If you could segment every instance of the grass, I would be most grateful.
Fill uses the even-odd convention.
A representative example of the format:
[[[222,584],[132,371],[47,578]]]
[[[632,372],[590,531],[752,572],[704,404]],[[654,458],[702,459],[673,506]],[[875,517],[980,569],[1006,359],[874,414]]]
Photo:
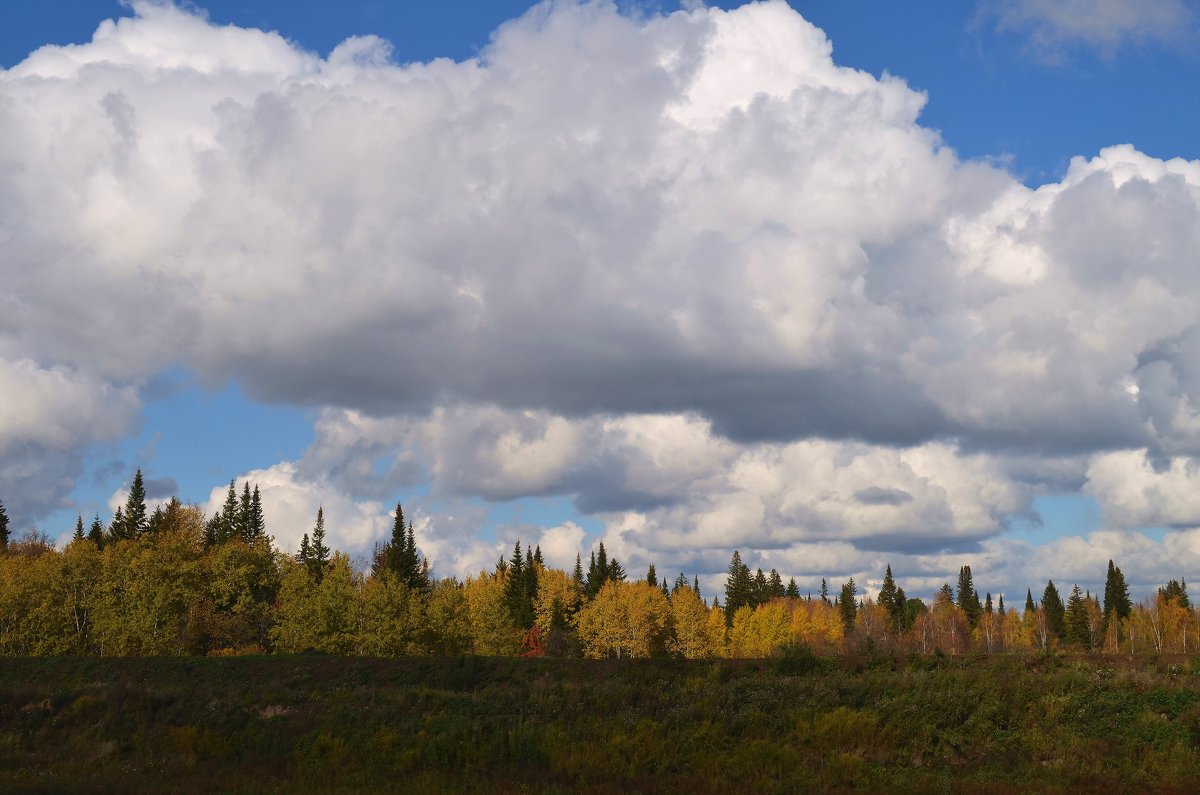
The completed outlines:
[[[321,792],[342,791],[463,792],[758,791],[1022,792],[1195,791],[1200,784],[1200,669],[1189,660],[1013,657],[831,660],[795,653],[766,661],[608,661],[453,658],[366,659],[324,656],[212,658],[7,658],[0,661],[0,791],[245,792]]]

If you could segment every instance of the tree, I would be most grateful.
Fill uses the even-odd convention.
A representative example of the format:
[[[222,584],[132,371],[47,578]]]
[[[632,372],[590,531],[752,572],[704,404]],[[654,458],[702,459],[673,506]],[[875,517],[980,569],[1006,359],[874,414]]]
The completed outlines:
[[[877,603],[885,610],[889,620],[889,632],[898,636],[903,630],[904,622],[904,594],[895,584],[890,564],[886,566],[885,575]]]
[[[753,582],[748,568],[742,561],[739,550],[735,550],[729,564],[725,590],[726,602],[724,607],[727,622],[731,623],[734,615],[739,608],[745,606],[753,606]]]
[[[104,546],[104,529],[98,514],[96,514],[92,523],[91,523],[87,537],[98,549]]]
[[[791,577],[785,591],[785,597],[791,599],[800,599],[800,593],[794,577]]]
[[[1103,604],[1103,613],[1107,622],[1128,618],[1132,609],[1132,603],[1124,576],[1119,567],[1115,566],[1111,558],[1108,563]]]
[[[978,594],[973,585],[972,573],[969,565],[965,565],[960,568],[956,604],[966,617],[970,628],[975,629],[982,611]]]
[[[236,537],[248,543],[253,539],[252,521],[252,498],[249,481],[244,481],[236,522],[237,530]]]
[[[1088,609],[1078,584],[1075,584],[1067,603],[1065,614],[1065,637],[1068,642],[1079,645],[1085,650],[1091,648],[1092,635],[1089,623]]]
[[[1057,638],[1062,639],[1066,638],[1065,608],[1059,593],[1052,580],[1049,580],[1043,594],[1042,607],[1045,612],[1048,630]]]
[[[826,579],[822,577],[820,593],[820,597],[821,601],[828,605],[830,602],[828,595],[828,589]]]
[[[1187,595],[1185,578],[1182,582],[1171,579],[1161,590],[1167,602],[1174,603],[1186,609],[1190,608],[1190,603]]]
[[[855,598],[857,591],[857,586],[852,577],[842,586],[838,601],[839,612],[842,620],[845,634],[849,635],[853,629],[857,610],[857,603]]]
[[[529,571],[533,569],[533,563],[531,555],[527,559],[523,555],[519,539],[515,544],[513,553],[504,576],[504,590],[505,600],[513,624],[519,631],[529,630],[534,625],[535,613],[533,602],[534,595],[531,591]]]
[[[758,568],[754,577],[752,585],[752,606],[756,606],[765,603],[770,597],[768,586],[765,576],[761,568]]]
[[[72,538],[72,544],[81,541],[85,538],[83,521],[80,513],[77,517],[77,521]]]
[[[1031,590],[1027,588],[1027,597],[1024,608],[1024,615],[1033,615],[1036,611],[1037,607],[1032,598]]]
[[[0,554],[7,551],[9,536],[9,520],[2,501],[0,501]]]
[[[773,599],[782,598],[786,595],[786,589],[782,581],[781,576],[776,569],[772,568],[769,573],[767,579],[767,589],[768,597]]]
[[[260,540],[266,538],[266,531],[265,516],[257,483],[254,487],[251,498],[249,525],[250,536],[249,540]]]
[[[215,543],[222,544],[241,537],[240,528],[240,506],[235,485],[235,480],[231,479],[224,504],[218,515],[220,517],[217,523]]]
[[[319,506],[315,526],[313,530],[309,546],[307,561],[309,571],[316,579],[320,583],[330,562],[330,548],[324,544],[325,532],[323,506]]]
[[[144,482],[142,472],[140,468],[136,470],[124,510],[124,519],[119,538],[135,540],[143,534],[147,527],[147,509],[145,498]]]
[[[658,581],[654,564],[652,562],[649,566],[647,573],[646,582],[653,587],[658,587]]]

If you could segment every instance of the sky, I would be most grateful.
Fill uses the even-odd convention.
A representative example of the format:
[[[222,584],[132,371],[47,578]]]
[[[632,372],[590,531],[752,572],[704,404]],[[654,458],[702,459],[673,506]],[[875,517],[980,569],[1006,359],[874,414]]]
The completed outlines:
[[[630,570],[697,573],[707,595],[718,593],[731,552],[815,590],[822,577],[878,588],[886,564],[910,594],[927,596],[970,564],[978,589],[1019,599],[1050,579],[1097,590],[1112,557],[1140,595],[1200,568],[1200,7],[1194,0],[994,0],[900,4],[506,3],[133,2],[0,0],[0,496],[18,532],[33,525],[63,540],[79,515],[109,517],[139,466],[156,501],[175,494],[215,510],[231,479],[258,483],[276,543],[292,550],[324,505],[332,545],[361,558],[390,531],[390,510],[401,500],[436,574],[463,576],[490,566],[518,540],[539,544],[550,563],[566,567],[600,541]]]

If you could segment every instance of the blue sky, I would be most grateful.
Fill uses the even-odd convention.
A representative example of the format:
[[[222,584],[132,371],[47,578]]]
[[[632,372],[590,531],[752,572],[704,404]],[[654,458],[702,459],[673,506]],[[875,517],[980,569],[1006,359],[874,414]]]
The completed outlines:
[[[838,83],[830,64],[787,73],[797,80],[836,81],[835,92],[861,92],[867,104],[811,105],[813,118],[787,115],[791,110],[769,109],[789,129],[824,130],[824,118],[860,144],[835,157],[824,151],[795,154],[803,145],[780,144],[790,164],[830,157],[833,171],[895,155],[895,168],[884,168],[860,182],[859,192],[880,190],[877,204],[864,195],[862,207],[811,228],[779,218],[738,186],[759,185],[756,168],[772,171],[766,140],[766,164],[741,162],[747,145],[708,139],[710,159],[697,156],[695,168],[718,170],[717,163],[738,163],[750,176],[719,191],[726,218],[759,218],[760,229],[787,228],[809,242],[828,237],[828,248],[805,248],[808,243],[767,243],[713,221],[709,237],[697,236],[694,251],[725,251],[711,262],[698,255],[692,273],[755,274],[764,251],[787,252],[778,262],[814,263],[811,274],[846,274],[853,257],[826,268],[823,256],[857,247],[871,260],[857,284],[825,307],[867,297],[859,320],[830,321],[838,329],[821,343],[817,332],[797,331],[821,303],[805,304],[832,276],[789,276],[791,265],[746,282],[748,295],[723,303],[685,276],[644,279],[649,264],[627,278],[644,289],[607,305],[585,293],[608,283],[598,274],[617,274],[627,257],[656,262],[651,245],[638,242],[637,213],[603,199],[631,195],[628,183],[601,185],[605,177],[582,167],[572,182],[525,182],[544,162],[546,175],[587,157],[559,161],[536,147],[494,161],[487,143],[494,107],[459,98],[406,135],[453,142],[486,185],[513,186],[512,198],[538,203],[545,198],[555,220],[528,221],[536,239],[588,254],[587,288],[556,311],[556,291],[571,285],[534,276],[532,265],[512,265],[522,279],[491,283],[489,256],[519,263],[540,258],[522,236],[498,233],[474,242],[470,224],[444,238],[421,238],[464,211],[455,190],[430,181],[429,215],[403,239],[386,228],[410,210],[390,208],[387,223],[350,233],[353,222],[329,213],[328,194],[362,208],[379,195],[363,163],[373,162],[375,138],[346,149],[353,153],[341,172],[287,189],[287,145],[317,128],[319,115],[308,126],[282,127],[265,116],[273,106],[253,104],[275,90],[233,56],[229,75],[190,65],[210,83],[182,82],[177,95],[204,108],[249,108],[246,123],[282,131],[270,146],[282,170],[242,174],[213,170],[197,190],[216,190],[211,201],[198,193],[187,223],[203,223],[206,235],[184,225],[181,241],[153,242],[157,263],[179,257],[179,270],[155,264],[168,291],[201,286],[188,310],[114,331],[147,349],[144,358],[131,361],[47,328],[0,323],[0,360],[36,363],[39,378],[55,372],[85,394],[80,399],[115,431],[81,430],[69,421],[28,412],[46,426],[28,431],[17,416],[7,457],[20,460],[7,474],[0,470],[0,496],[13,514],[52,533],[66,532],[77,512],[106,514],[112,497],[138,465],[188,500],[206,502],[214,488],[253,471],[278,480],[280,500],[299,509],[305,498],[344,504],[357,527],[341,541],[358,552],[380,527],[381,510],[401,499],[430,521],[424,542],[447,574],[489,559],[494,546],[541,534],[565,553],[605,537],[638,566],[699,571],[715,582],[732,546],[758,550],[750,559],[813,577],[819,564],[833,576],[866,574],[887,556],[907,556],[901,567],[917,582],[932,582],[952,571],[964,554],[993,567],[998,590],[1025,586],[1002,578],[1041,576],[1040,559],[1062,560],[1072,577],[1075,541],[1137,556],[1146,582],[1176,574],[1155,568],[1191,546],[1185,531],[1200,524],[1200,504],[1161,506],[1188,489],[1194,450],[1187,424],[1193,393],[1200,402],[1189,356],[1193,307],[1169,301],[1189,287],[1173,275],[1162,275],[1155,289],[1128,276],[1124,290],[1093,290],[1103,275],[1079,265],[1105,256],[1083,249],[1089,217],[1102,217],[1111,202],[1113,218],[1139,218],[1130,201],[1180,221],[1162,227],[1136,223],[1099,245],[1107,252],[1153,251],[1155,267],[1174,275],[1196,188],[1181,188],[1160,162],[1200,160],[1200,59],[1196,47],[1197,4],[1189,0],[1153,0],[1142,18],[1109,17],[1109,6],[1087,20],[1071,16],[1072,4],[1011,0],[974,4],[945,0],[913,6],[843,2],[791,2],[791,7],[832,41],[832,64],[866,71],[874,79],[865,87]],[[266,43],[263,58],[278,59],[279,71],[301,68],[282,64],[307,52],[323,60],[348,37],[376,35],[391,44],[390,65],[396,71],[437,58],[459,61],[484,56],[485,70],[497,73],[527,61],[542,71],[581,75],[568,102],[623,68],[622,48],[663,35],[651,20],[679,7],[672,3],[619,3],[622,29],[611,12],[569,14],[562,3],[541,27],[526,19],[494,33],[527,10],[525,2],[378,3],[216,1],[185,7],[205,15],[209,24],[279,32],[287,45]],[[0,65],[11,70],[2,86],[35,108],[67,97],[74,80],[103,119],[130,119],[146,172],[161,175],[169,158],[153,161],[147,141],[162,151],[179,145],[178,134],[137,127],[169,103],[138,82],[171,47],[204,48],[224,45],[182,18],[110,2],[57,0],[52,14],[43,3],[0,0]],[[258,235],[275,221],[250,222],[244,230],[219,210],[245,199],[244,218],[270,218],[253,200],[257,190],[311,199],[338,238],[309,241],[308,252],[329,244],[332,267],[370,280],[376,265],[397,262],[395,315],[409,320],[390,326],[385,305],[359,331],[379,330],[379,344],[320,323],[271,328],[268,320],[288,307],[220,294],[209,285],[204,257],[225,256],[230,263],[247,250],[304,262],[304,251],[291,251],[285,228],[266,242]],[[146,41],[169,32],[179,36],[156,56],[141,52],[96,88],[88,74],[30,61],[27,74],[18,65],[40,46],[88,43],[102,19],[143,19]],[[119,241],[89,237],[61,257],[33,232],[0,234],[0,255],[22,274],[78,266],[80,274],[148,268]],[[483,306],[483,317],[510,318],[496,338],[507,346],[488,350],[439,331],[437,314],[411,314],[405,295],[438,300],[433,284],[451,272],[459,280],[455,301],[437,311],[459,313],[464,295]],[[873,475],[846,470],[812,495],[764,494],[756,483],[754,510],[738,494],[748,486],[730,474],[820,461],[822,454],[862,463]],[[773,309],[780,349],[731,348],[724,360],[715,364],[695,352],[717,328],[726,340],[762,334],[745,308],[770,305],[773,294],[796,289],[796,299]],[[1093,161],[1090,170],[1106,175],[1136,170],[1161,196],[1090,194],[1084,170],[1068,172],[1073,158],[1096,159],[1106,147],[1129,143],[1136,154]],[[32,170],[46,157],[47,183],[65,191],[96,187],[94,171],[81,170],[74,185],[61,153],[95,137],[82,127],[55,126],[59,153],[29,155]],[[570,123],[537,97],[538,81],[498,85],[533,135]],[[751,29],[757,37],[784,29],[798,38],[779,52],[800,51],[810,42],[796,18],[775,8],[757,17],[731,12],[721,36]],[[947,285],[945,276],[977,254],[985,271],[1026,258],[1047,294],[1007,269],[992,282]],[[205,317],[227,317],[231,300],[244,302],[245,329],[202,333],[185,354],[153,339],[190,339]],[[351,277],[295,288],[316,306],[329,295],[339,309],[356,316],[360,291],[338,291]],[[887,109],[887,74],[928,99],[916,120]],[[734,72],[726,61],[714,85],[746,82],[747,97],[759,80],[772,93],[769,62]],[[111,197],[80,213],[80,229],[102,217],[119,224],[148,222],[146,213],[124,222],[122,212],[135,212]],[[721,473],[663,464],[664,449],[687,459],[695,450],[719,451]],[[1012,305],[1051,307],[1078,341],[1059,345],[1062,331],[1011,310]],[[1130,350],[1079,329],[1088,317],[1104,317],[1113,335],[1128,320]],[[931,468],[947,444],[975,480],[961,485]],[[1136,494],[1107,498],[1099,491],[1122,467],[1135,467]],[[13,300],[44,314],[67,311],[21,281]],[[598,115],[589,134],[620,142],[637,119],[612,122]],[[588,219],[612,212],[617,222],[586,220],[560,233],[560,219],[586,207]],[[637,109],[639,83],[622,84],[612,107]],[[504,336],[534,305],[545,309],[545,318],[513,337]],[[761,183],[759,195],[787,196],[787,164],[779,160],[779,185]],[[0,193],[15,208],[35,205],[35,189]],[[490,368],[514,346],[531,345],[530,359]],[[436,131],[460,111],[481,129]],[[824,495],[840,490],[852,504],[824,514]],[[590,327],[579,319],[616,308],[612,326]],[[954,343],[966,328],[984,329],[978,349]],[[646,317],[670,317],[682,325],[647,333]],[[838,198],[805,194],[815,218]],[[740,524],[723,546],[713,537],[715,522]],[[731,357],[769,363],[762,371],[726,367]],[[571,448],[571,464],[547,473],[547,460]],[[1137,254],[1119,254],[1111,269],[1141,267]],[[991,375],[972,371],[972,360],[995,354]],[[394,383],[372,370],[403,370],[414,379]],[[35,229],[54,209],[22,210]],[[945,268],[930,269],[940,250],[959,251]],[[656,162],[634,163],[630,170],[657,179]],[[883,322],[840,348],[850,329]],[[0,164],[24,162],[15,148],[0,154]],[[37,69],[62,81],[56,89],[37,81]],[[687,325],[696,306],[710,328]],[[309,160],[297,159],[289,170],[317,172]],[[229,223],[228,237],[237,249],[224,249],[219,229]],[[505,176],[506,165],[526,156],[522,170]],[[158,72],[160,81],[181,79],[182,70]],[[748,124],[775,129],[746,109]],[[242,70],[245,86],[220,82]],[[690,211],[702,219],[711,207],[701,201]],[[1127,392],[1139,406],[1132,412],[1120,406]],[[953,166],[937,158],[947,146],[955,155]],[[459,362],[452,374],[439,370],[439,361]],[[764,279],[787,278],[759,295]],[[941,351],[915,368],[938,339]],[[1102,527],[1121,537],[1087,538]],[[118,285],[118,279],[95,275],[97,285]],[[1032,245],[1011,235],[1043,235]],[[884,340],[908,341],[889,353]],[[319,275],[325,259],[303,267]],[[1011,300],[997,299],[997,290],[1014,290]],[[629,353],[645,342],[647,359]],[[469,446],[483,438],[487,455]],[[704,489],[730,493],[715,501]],[[297,97],[280,87],[281,103]],[[415,350],[392,358],[397,345]],[[515,303],[501,311],[500,294]],[[172,323],[196,309],[199,317]]]

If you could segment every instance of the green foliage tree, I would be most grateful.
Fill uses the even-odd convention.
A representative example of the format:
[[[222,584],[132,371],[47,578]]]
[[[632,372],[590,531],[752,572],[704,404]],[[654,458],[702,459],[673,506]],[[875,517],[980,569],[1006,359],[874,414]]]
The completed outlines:
[[[977,626],[982,610],[977,591],[974,587],[972,573],[969,565],[965,565],[960,568],[957,591],[956,605],[964,612],[971,630]]]
[[[727,624],[731,627],[733,616],[739,608],[754,606],[753,581],[748,568],[743,562],[739,551],[735,549],[730,562],[725,587],[725,612]]]
[[[77,521],[72,538],[72,543],[84,540],[85,538],[84,527],[81,513],[77,517]]]
[[[903,591],[896,586],[889,563],[885,570],[885,574],[877,603],[886,611],[889,621],[889,632],[897,635],[902,632],[905,624],[904,620],[905,600]]]
[[[1058,591],[1052,580],[1049,580],[1043,594],[1042,604],[1046,617],[1048,629],[1057,639],[1064,639],[1066,636],[1065,607]]]
[[[858,607],[856,599],[857,586],[852,576],[842,586],[838,600],[838,607],[844,630],[845,635],[850,635],[853,629]]]
[[[1078,584],[1075,584],[1066,606],[1065,615],[1065,639],[1069,642],[1085,649],[1090,649],[1092,640],[1088,617],[1088,609]]]
[[[783,583],[781,576],[777,570],[772,568],[767,577],[766,589],[769,598],[783,598],[786,594],[786,588]]]
[[[319,506],[318,512],[311,539],[306,535],[302,541],[301,552],[303,558],[312,577],[320,584],[330,561],[330,548],[324,542],[326,533],[324,521],[323,506]],[[306,555],[304,541],[308,541]]]
[[[1124,576],[1119,567],[1115,566],[1111,558],[1108,563],[1103,601],[1103,611],[1106,621],[1110,621],[1113,615],[1118,619],[1127,619],[1132,611],[1132,603]]]
[[[645,581],[652,587],[658,587],[658,581],[654,564],[650,562]]]
[[[800,593],[794,577],[790,578],[784,594],[788,599],[800,599]]]
[[[104,546],[105,538],[104,529],[98,514],[96,514],[93,521],[90,526],[87,536],[88,540],[94,544],[98,549]]]
[[[1185,609],[1190,609],[1190,603],[1186,589],[1186,580],[1179,581],[1172,579],[1160,590],[1166,601],[1177,605]]]
[[[0,501],[0,555],[7,551],[9,539],[9,518],[6,512],[2,501]]]

